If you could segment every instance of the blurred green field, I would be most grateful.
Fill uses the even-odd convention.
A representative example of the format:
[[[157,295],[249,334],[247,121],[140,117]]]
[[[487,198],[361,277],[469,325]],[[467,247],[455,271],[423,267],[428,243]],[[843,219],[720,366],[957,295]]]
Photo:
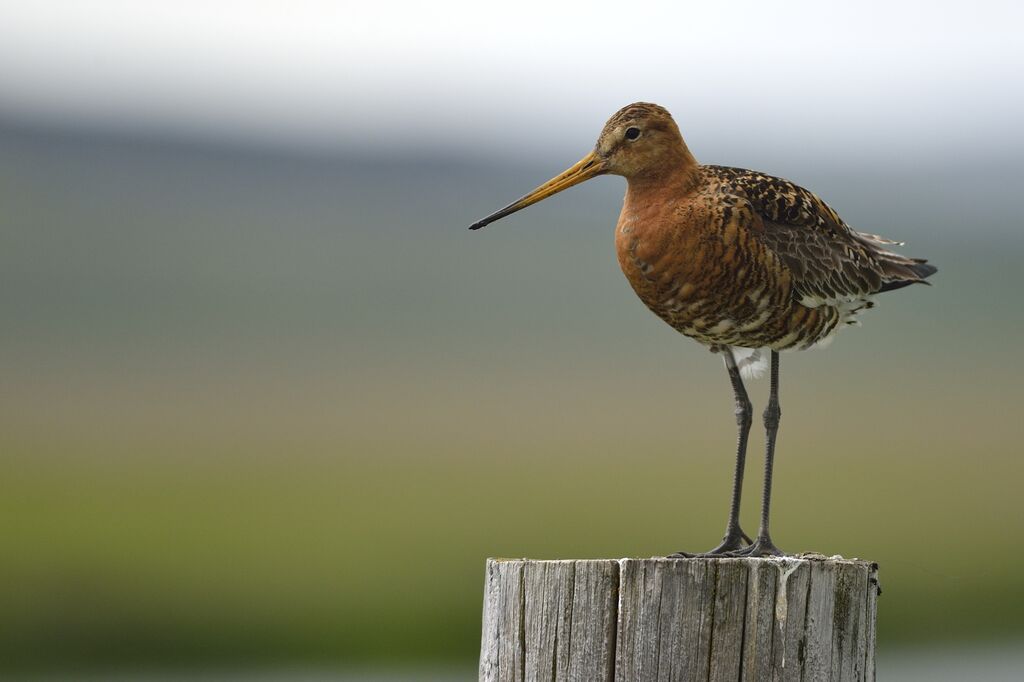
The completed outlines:
[[[728,385],[718,359],[665,327],[636,302],[615,266],[610,233],[622,187],[609,178],[477,235],[463,226],[547,177],[561,162],[508,171],[452,161],[369,164],[356,160],[304,159],[6,131],[0,138],[0,202],[3,206],[0,303],[6,329],[0,339],[0,584],[0,671],[309,663],[471,662],[477,656],[483,565],[486,556],[576,557],[645,556],[712,547],[722,532],[728,503],[734,426]],[[969,180],[913,168],[840,168],[782,159],[774,170],[819,190],[858,228],[910,240],[907,252],[932,258],[941,268],[934,285],[888,294],[860,329],[844,332],[828,352],[782,356],[783,411],[773,508],[774,537],[783,548],[874,559],[881,564],[880,635],[883,645],[1024,635],[1020,485],[1024,473],[1021,420],[1016,417],[1024,366],[1014,356],[1024,328],[1016,265],[1024,251],[1017,212],[1006,194],[1015,177],[1001,168]],[[756,526],[761,437],[754,430],[743,514],[748,531]],[[763,407],[765,382],[751,386],[757,410]]]
[[[452,443],[450,449],[410,442],[398,453],[332,451],[329,445],[238,442],[236,450],[188,448],[186,452],[143,444],[115,453],[73,446],[80,458],[48,457],[38,443],[4,443],[3,581],[18,588],[4,597],[4,659],[10,663],[52,663],[55,650],[64,664],[262,661],[458,660],[475,656],[483,558],[492,554],[549,557],[651,555],[712,545],[722,526],[729,467],[725,437],[717,457],[711,445],[683,437],[678,445],[639,439],[505,449],[496,443],[482,456],[471,443]],[[1015,563],[1022,553],[1012,540],[1024,530],[1015,509],[1015,464],[993,452],[975,472],[965,471],[958,446],[935,451],[928,457],[894,457],[892,452],[838,446],[816,455],[809,439],[793,436],[778,467],[777,536],[785,548],[871,557],[881,562],[884,589],[881,635],[885,642],[1019,633],[1024,596]],[[745,516],[751,528],[756,510],[748,503]]]

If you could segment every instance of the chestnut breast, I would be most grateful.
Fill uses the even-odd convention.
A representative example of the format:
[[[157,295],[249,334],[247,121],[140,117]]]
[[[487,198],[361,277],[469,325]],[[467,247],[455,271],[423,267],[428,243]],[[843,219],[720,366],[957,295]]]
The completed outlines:
[[[723,224],[715,203],[702,193],[690,193],[670,198],[649,196],[631,189],[625,199],[616,229],[616,250],[621,269],[640,299],[658,316],[678,331],[708,345],[737,345],[755,347],[770,344],[767,323],[781,312],[788,286],[780,288],[758,257],[761,246],[754,236],[736,224]]]

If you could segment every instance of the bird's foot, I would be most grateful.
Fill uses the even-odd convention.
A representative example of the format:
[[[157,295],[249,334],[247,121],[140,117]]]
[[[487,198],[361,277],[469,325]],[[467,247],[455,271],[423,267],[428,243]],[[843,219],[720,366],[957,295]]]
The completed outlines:
[[[781,557],[788,556],[774,545],[770,537],[761,535],[750,546],[737,549],[718,555],[725,557],[749,558],[754,557],[766,557],[770,556]]]
[[[750,545],[753,540],[738,527],[737,528],[728,530],[721,544],[714,548],[706,552],[700,553],[691,553],[683,551],[677,552],[666,557],[675,559],[682,558],[693,558],[727,556],[732,552],[747,549],[744,545],[744,542]]]

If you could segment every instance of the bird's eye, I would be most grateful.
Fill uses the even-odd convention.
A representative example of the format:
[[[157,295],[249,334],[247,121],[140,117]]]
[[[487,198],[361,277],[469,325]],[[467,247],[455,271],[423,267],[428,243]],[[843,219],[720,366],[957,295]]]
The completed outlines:
[[[635,140],[640,136],[641,132],[639,128],[635,127],[629,127],[625,132],[625,138],[630,141]]]

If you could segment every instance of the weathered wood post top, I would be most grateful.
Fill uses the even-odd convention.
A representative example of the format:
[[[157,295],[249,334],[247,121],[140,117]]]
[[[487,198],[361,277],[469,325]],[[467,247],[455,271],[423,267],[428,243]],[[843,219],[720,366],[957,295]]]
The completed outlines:
[[[876,600],[879,593],[876,563],[815,555],[793,558],[731,558],[584,560],[491,559],[487,560],[479,681],[617,682],[740,680],[848,681],[874,679]]]

